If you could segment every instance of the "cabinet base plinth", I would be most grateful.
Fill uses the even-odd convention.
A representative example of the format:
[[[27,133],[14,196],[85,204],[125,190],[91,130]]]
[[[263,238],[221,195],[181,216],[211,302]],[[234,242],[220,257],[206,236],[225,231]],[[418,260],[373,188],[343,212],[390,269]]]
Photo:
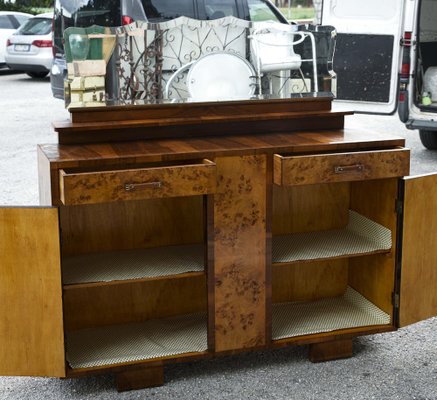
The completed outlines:
[[[309,358],[311,362],[320,362],[352,357],[352,339],[345,339],[343,340],[338,340],[326,342],[318,343],[311,344],[309,350]]]
[[[146,366],[132,370],[121,372],[116,374],[116,384],[118,392],[141,389],[152,387],[161,386],[164,384],[164,369],[162,365],[157,366],[149,367]]]

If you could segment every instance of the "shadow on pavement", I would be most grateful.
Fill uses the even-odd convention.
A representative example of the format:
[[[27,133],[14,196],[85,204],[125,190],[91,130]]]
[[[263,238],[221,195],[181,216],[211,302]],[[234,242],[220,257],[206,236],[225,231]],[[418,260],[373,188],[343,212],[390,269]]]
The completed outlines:
[[[23,74],[25,73],[21,71],[17,71],[11,70],[7,68],[3,68],[1,69],[0,70],[0,76],[6,75]]]

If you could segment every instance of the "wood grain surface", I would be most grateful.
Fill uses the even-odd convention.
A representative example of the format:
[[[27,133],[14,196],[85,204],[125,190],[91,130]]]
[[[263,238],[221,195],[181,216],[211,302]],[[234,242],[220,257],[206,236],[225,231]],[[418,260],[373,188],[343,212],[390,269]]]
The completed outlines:
[[[437,204],[437,174],[431,175],[405,179],[404,217],[403,226],[402,253],[401,285],[400,294],[400,326],[405,326],[437,315],[437,217],[432,208]]]
[[[83,172],[69,172],[65,170],[60,170],[60,193],[62,203],[66,205],[89,204],[105,202],[135,200],[155,198],[201,195],[215,192],[216,183],[216,165],[205,159],[203,163],[171,166],[158,166],[147,168]]]
[[[214,273],[215,283],[214,287],[215,311],[215,351],[218,352],[267,345],[266,330],[266,222],[266,193],[267,188],[266,175],[266,156],[244,156],[242,157],[217,158],[218,183],[217,192],[214,196]]]
[[[331,130],[327,129],[323,131],[312,130],[286,133],[253,134],[237,134],[227,137],[187,137],[183,139],[152,139],[143,141],[73,145],[46,144],[40,146],[42,152],[49,161],[51,170],[75,168],[89,170],[95,168],[103,169],[118,168],[134,168],[144,163],[180,161],[180,160],[209,159],[225,156],[238,156],[258,154],[279,154],[316,152],[336,152],[392,148],[405,145],[405,139],[393,136],[377,134],[363,130],[349,129],[339,129]],[[52,192],[59,192],[55,186],[59,186],[59,182],[52,181]],[[55,202],[57,198],[52,193],[52,198]]]
[[[54,208],[0,208],[0,375],[50,376],[65,377],[64,339],[58,222],[58,210]]]
[[[350,198],[350,185],[348,182],[325,185],[279,186],[273,184],[273,205],[272,228],[273,235],[281,235],[302,232],[307,232],[325,230],[341,229],[345,228],[348,222],[348,213]]]
[[[163,365],[158,365],[152,366],[142,365],[144,366],[139,366],[135,369],[131,369],[121,372],[116,373],[116,384],[118,392],[122,392],[126,391],[135,390],[153,387],[160,386],[164,384],[164,369]]]
[[[89,108],[71,108],[71,123],[88,122],[97,122],[131,120],[139,120],[173,118],[183,118],[192,117],[205,118],[209,116],[220,116],[245,115],[249,114],[256,115],[262,113],[308,112],[321,111],[327,111],[331,110],[332,97],[308,97],[304,98],[283,99],[279,98],[231,101],[209,102],[194,102],[170,103],[139,105],[112,106]]]
[[[352,356],[352,339],[341,339],[327,342],[315,343],[310,345],[309,353],[309,357],[311,362],[321,362],[339,359],[348,358]]]
[[[295,264],[289,265],[274,265],[273,270],[272,293],[272,302],[276,303],[300,301],[310,301],[319,300],[325,298],[341,296],[345,293],[348,285],[348,259],[339,259],[319,262]]]
[[[56,132],[57,130],[59,143],[66,144],[138,140],[139,139],[204,136],[219,136],[246,133],[250,134],[275,131],[287,131],[312,128],[325,129],[338,129],[344,126],[344,116],[352,112],[331,112],[331,98],[329,97],[309,98],[267,99],[240,101],[173,103],[138,105],[134,107],[103,107],[91,109],[71,109],[71,121],[64,121],[53,124]]]
[[[390,253],[365,257],[350,258],[349,279],[350,285],[378,307],[391,316],[393,316],[393,295],[396,263],[396,252],[397,246],[396,239],[397,223],[398,217],[396,212],[395,201],[397,197],[399,179],[395,178],[351,183],[351,208],[359,213],[391,230],[392,236],[392,247]]]
[[[341,182],[405,176],[409,174],[409,150],[403,149],[394,149],[390,150],[378,150],[362,152],[339,153],[327,154],[315,154],[299,156],[292,156],[288,157],[277,155],[274,160],[274,182],[278,185],[304,185],[322,183]]]
[[[204,209],[202,196],[183,197],[142,200],[138,201],[106,203],[76,206],[60,206],[60,214],[62,245],[62,255],[75,255],[98,252],[136,249],[198,243],[204,242]]]
[[[148,319],[161,318],[197,312],[206,312],[207,300],[206,275],[192,274],[185,274],[181,276],[175,276],[147,281],[130,281],[112,285],[103,284],[99,286],[73,286],[64,291],[64,315],[66,331],[133,322],[140,322]]]

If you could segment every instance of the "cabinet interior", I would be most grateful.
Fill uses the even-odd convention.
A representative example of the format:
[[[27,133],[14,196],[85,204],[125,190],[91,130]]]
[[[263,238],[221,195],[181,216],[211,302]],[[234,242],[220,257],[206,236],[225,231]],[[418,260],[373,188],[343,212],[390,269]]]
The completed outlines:
[[[206,267],[206,209],[204,196],[183,197],[60,207],[64,290],[64,321],[66,333],[67,360],[73,369],[91,368],[208,351],[208,296]],[[294,340],[302,336],[353,329],[365,332],[377,326],[391,326],[393,319],[392,295],[395,273],[395,237],[397,218],[395,203],[398,181],[393,179],[296,186],[272,186],[272,340]],[[346,251],[337,251],[343,248],[342,242],[346,240]]]
[[[64,322],[66,334],[67,360],[72,368],[89,368],[207,350],[207,289],[206,284],[204,196],[182,197],[60,207],[63,286],[64,290]]]
[[[394,287],[395,267],[395,237],[397,217],[395,210],[395,201],[397,194],[397,179],[384,179],[368,181],[296,186],[273,186],[272,247],[272,339],[276,340],[352,328],[368,329],[373,326],[391,324],[393,320],[392,292]],[[357,216],[365,222],[352,229],[352,238],[350,233],[351,221]],[[380,238],[374,243],[369,242],[370,236]],[[369,229],[373,232],[369,237],[365,232]]]

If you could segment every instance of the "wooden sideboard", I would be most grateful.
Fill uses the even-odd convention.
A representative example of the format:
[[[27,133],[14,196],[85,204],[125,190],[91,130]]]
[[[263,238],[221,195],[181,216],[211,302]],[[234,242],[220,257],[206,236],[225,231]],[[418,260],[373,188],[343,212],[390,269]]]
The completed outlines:
[[[437,315],[437,218],[428,205],[437,203],[437,176],[409,177],[409,153],[402,138],[343,128],[345,113],[331,111],[331,99],[308,98],[195,104],[118,107],[72,111],[72,121],[54,125],[61,143],[38,146],[41,207],[0,208],[0,374],[72,377],[114,372],[119,391],[163,384],[163,365],[250,350],[308,344],[312,362],[351,356],[353,337],[389,331]]]

